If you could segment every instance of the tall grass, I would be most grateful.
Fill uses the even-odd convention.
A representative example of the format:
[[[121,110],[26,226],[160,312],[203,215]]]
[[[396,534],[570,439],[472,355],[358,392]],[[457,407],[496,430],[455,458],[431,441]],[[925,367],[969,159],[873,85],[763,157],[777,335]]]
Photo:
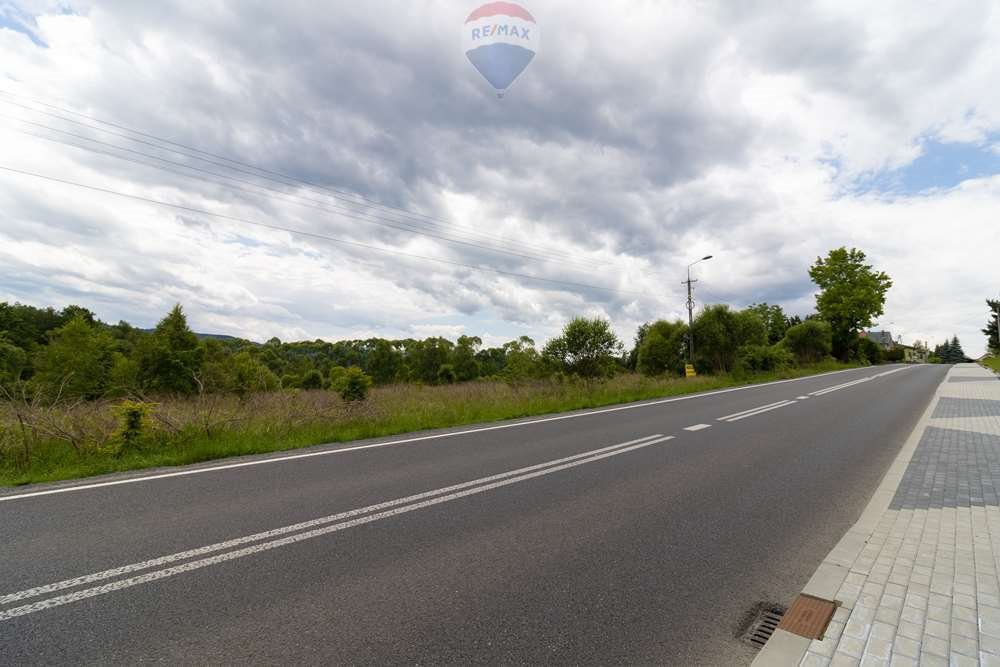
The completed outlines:
[[[605,381],[551,380],[513,384],[485,381],[443,386],[399,385],[376,388],[365,402],[348,403],[331,391],[280,391],[257,394],[243,399],[226,395],[208,395],[190,398],[167,398],[142,406],[143,416],[120,401],[47,402],[23,397],[0,402],[0,486],[69,479],[149,467],[188,464],[232,456],[279,451],[314,445],[588,408],[802,376],[850,367],[839,363],[831,362],[739,380],[730,376],[703,376],[695,378],[651,378],[627,373]],[[131,422],[124,418],[130,408]]]

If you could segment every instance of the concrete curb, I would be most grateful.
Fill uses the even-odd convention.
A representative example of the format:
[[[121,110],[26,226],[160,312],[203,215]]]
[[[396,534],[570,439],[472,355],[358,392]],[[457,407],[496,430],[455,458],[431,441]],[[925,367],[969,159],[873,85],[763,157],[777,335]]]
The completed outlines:
[[[954,366],[942,380],[913,430],[885,475],[857,521],[846,533],[821,563],[803,589],[802,593],[829,600],[833,600],[849,573],[851,567],[872,536],[883,514],[887,510],[938,403],[942,388],[954,371]],[[813,640],[778,629],[752,662],[755,667],[783,667],[799,665]]]

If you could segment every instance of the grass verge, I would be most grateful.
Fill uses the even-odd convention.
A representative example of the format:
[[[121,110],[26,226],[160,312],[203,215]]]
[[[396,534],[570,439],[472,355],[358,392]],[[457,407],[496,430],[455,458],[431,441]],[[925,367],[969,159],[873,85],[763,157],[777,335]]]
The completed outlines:
[[[0,487],[70,479],[154,467],[184,465],[235,456],[283,451],[314,445],[396,435],[409,432],[482,423],[680,395],[804,376],[856,367],[831,361],[811,366],[739,379],[729,376],[703,376],[695,378],[649,378],[629,373],[604,381],[542,381],[516,385],[487,381],[445,386],[402,385],[377,388],[363,404],[344,403],[332,391],[274,392],[241,399],[232,396],[166,399],[156,404],[138,434],[132,433],[124,443],[116,406],[110,402],[41,407],[0,404]]]
[[[999,374],[1000,374],[1000,357],[994,356],[981,360],[981,364]]]

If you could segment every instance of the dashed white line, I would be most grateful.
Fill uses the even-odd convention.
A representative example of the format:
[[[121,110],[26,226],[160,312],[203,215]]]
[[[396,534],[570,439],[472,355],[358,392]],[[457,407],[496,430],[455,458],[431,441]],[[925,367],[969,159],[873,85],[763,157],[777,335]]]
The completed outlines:
[[[709,424],[700,423],[702,424],[697,424],[690,426],[684,428],[684,430],[689,431],[699,431],[705,429],[710,428]]]
[[[810,398],[811,397],[803,395],[797,397],[797,400],[806,400]]]
[[[269,541],[120,580],[0,611],[1,621],[142,584],[287,545],[438,504],[454,500],[607,458],[674,439],[674,436],[651,435],[635,440],[443,488],[338,514],[168,556],[2,596],[3,602],[9,602],[111,577],[226,548],[249,541],[254,541],[327,523],[332,524]],[[360,514],[368,515],[346,521],[339,520]],[[392,509],[384,509],[394,505],[403,505]],[[435,496],[418,502],[410,501]]]

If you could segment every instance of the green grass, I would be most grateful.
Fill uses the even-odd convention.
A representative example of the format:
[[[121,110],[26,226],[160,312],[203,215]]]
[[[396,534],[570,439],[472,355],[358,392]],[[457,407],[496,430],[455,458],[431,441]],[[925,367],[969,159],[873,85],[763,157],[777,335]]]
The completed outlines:
[[[330,391],[264,394],[243,402],[233,397],[166,400],[159,404],[141,442],[117,453],[112,403],[68,407],[64,413],[39,412],[34,431],[22,429],[11,406],[0,406],[0,487],[54,481],[154,467],[184,465],[235,456],[288,450],[320,444],[388,436],[416,431],[489,422],[680,395],[810,375],[854,367],[834,362],[742,379],[725,376],[702,376],[695,378],[649,378],[629,373],[604,381],[542,381],[516,385],[486,381],[447,386],[400,385],[375,389],[364,404],[345,404]],[[68,431],[79,435],[76,447],[51,433]]]
[[[992,356],[981,361],[981,364],[997,373],[1000,373],[1000,357],[996,356]]]

